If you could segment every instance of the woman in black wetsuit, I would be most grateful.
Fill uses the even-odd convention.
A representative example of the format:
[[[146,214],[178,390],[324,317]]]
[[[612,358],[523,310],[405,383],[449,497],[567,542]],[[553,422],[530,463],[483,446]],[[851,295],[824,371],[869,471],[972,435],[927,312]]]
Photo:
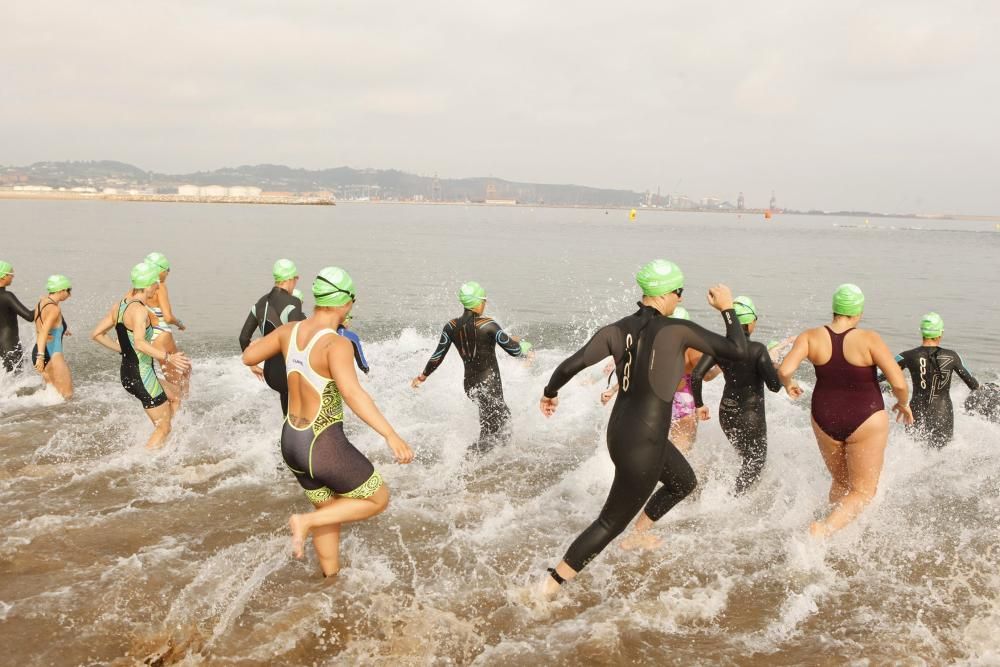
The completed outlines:
[[[458,296],[465,310],[461,317],[449,321],[443,329],[438,345],[426,365],[424,371],[410,382],[413,388],[418,388],[442,362],[450,347],[454,343],[464,364],[464,388],[467,395],[479,407],[480,435],[471,448],[480,453],[488,451],[509,437],[510,411],[504,400],[503,391],[495,350],[497,345],[512,357],[524,357],[531,348],[530,344],[510,335],[492,318],[482,316],[487,301],[485,291],[477,282],[467,282],[461,286]]]
[[[0,260],[0,362],[8,373],[19,369],[22,361],[23,351],[19,337],[17,316],[29,322],[33,322],[33,313],[12,292],[8,292],[7,288],[13,281],[15,275],[13,267],[9,262]]]
[[[914,419],[912,427],[907,429],[928,444],[938,449],[951,442],[954,432],[954,415],[950,392],[953,373],[957,373],[972,392],[979,389],[980,384],[966,367],[958,353],[940,346],[943,330],[943,320],[935,311],[924,315],[921,322],[922,345],[896,355],[896,361],[902,369],[909,371],[913,387],[910,405]],[[880,376],[879,381],[884,380],[884,376]]]
[[[728,331],[724,338],[692,322],[668,317],[676,307],[683,291],[684,277],[677,265],[665,260],[656,260],[643,267],[635,277],[644,295],[637,312],[599,330],[585,346],[558,366],[545,389],[539,407],[547,418],[556,412],[558,390],[583,369],[612,355],[620,385],[607,430],[608,449],[615,468],[614,480],[600,516],[571,545],[557,568],[550,568],[543,585],[543,594],[552,595],[565,580],[571,579],[627,527],[628,523],[646,505],[629,539],[638,546],[650,526],[695,489],[697,479],[687,461],[668,439],[675,390],[684,370],[684,353],[689,347],[722,359],[744,359],[748,343],[732,308],[732,293],[722,284],[710,288],[707,302],[722,313]],[[664,485],[650,497],[658,480]]]
[[[767,429],[764,396],[764,387],[773,392],[779,392],[782,386],[766,346],[758,342],[750,341],[746,360],[736,362],[716,359],[710,355],[704,355],[692,372],[692,390],[699,420],[710,419],[710,409],[704,405],[702,393],[703,379],[708,371],[718,363],[725,378],[725,385],[719,408],[719,418],[721,429],[742,458],[741,469],[736,479],[735,492],[741,494],[757,481],[765,463],[767,450]],[[739,296],[734,301],[734,311],[748,339],[756,327],[757,315],[753,302],[749,297]]]

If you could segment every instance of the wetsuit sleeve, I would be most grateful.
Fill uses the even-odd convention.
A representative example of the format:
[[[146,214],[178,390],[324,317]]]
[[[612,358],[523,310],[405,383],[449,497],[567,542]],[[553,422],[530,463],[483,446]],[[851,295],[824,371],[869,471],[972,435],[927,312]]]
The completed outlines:
[[[969,389],[974,391],[980,388],[980,384],[967,368],[959,355],[955,353],[956,360],[955,371],[968,387]]]
[[[505,331],[500,326],[497,322],[492,321],[484,326],[494,337],[496,343],[504,352],[513,357],[517,357],[521,355],[521,348],[520,343],[516,341]]]
[[[610,356],[620,359],[624,351],[622,337],[618,327],[614,325],[609,325],[600,330],[582,347],[575,353],[564,361],[556,368],[544,390],[544,396],[548,398],[555,398],[562,387],[580,371]]]
[[[748,341],[746,335],[737,319],[733,308],[722,312],[722,316],[726,326],[726,335],[722,336],[706,329],[695,323],[688,321],[683,341],[685,347],[693,348],[707,355],[734,361],[741,361],[746,358],[748,351]]]
[[[702,386],[703,388],[703,377],[717,362],[711,355],[705,354],[700,359],[692,371],[691,376],[692,393],[696,407],[703,407]]]
[[[18,298],[12,293],[8,292],[7,295],[11,305],[18,316],[31,323],[34,320],[33,311],[20,302]]]
[[[443,328],[439,342],[426,365],[422,374],[427,377],[436,370],[443,360],[451,346],[452,342],[453,327],[451,321]]]
[[[307,319],[306,315],[302,309],[302,303],[300,300],[292,298],[293,303],[292,308],[289,312],[285,323],[289,322],[300,321]]]
[[[239,343],[242,351],[246,350],[250,343],[254,332],[257,328],[258,322],[254,309],[252,308],[244,324],[239,336]]]
[[[370,370],[369,366],[364,354],[362,345],[359,336],[352,331],[343,327],[339,327],[336,332],[351,341],[353,348],[355,361],[358,368],[367,375]]]
[[[779,392],[782,386],[777,374],[777,370],[767,350],[766,346],[760,345],[758,349],[756,368],[759,376],[762,378],[767,388],[772,392]]]

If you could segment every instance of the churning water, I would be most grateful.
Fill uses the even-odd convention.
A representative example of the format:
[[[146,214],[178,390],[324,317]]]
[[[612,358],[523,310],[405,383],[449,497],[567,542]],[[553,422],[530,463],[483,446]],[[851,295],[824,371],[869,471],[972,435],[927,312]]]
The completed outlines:
[[[760,483],[744,498],[729,495],[739,461],[714,420],[703,425],[691,456],[700,488],[658,524],[664,547],[640,554],[610,547],[550,604],[538,603],[530,589],[602,507],[613,471],[603,439],[609,411],[598,403],[600,366],[582,374],[563,391],[559,414],[546,421],[537,410],[538,396],[554,366],[600,325],[631,311],[634,268],[657,255],[676,260],[688,276],[685,304],[703,325],[722,330],[700,293],[718,279],[753,297],[761,311],[760,339],[778,338],[825,321],[831,290],[842,281],[858,282],[869,296],[865,321],[898,350],[916,345],[919,315],[934,308],[946,318],[946,345],[960,351],[980,381],[998,378],[994,337],[1000,318],[992,304],[1000,237],[991,224],[780,217],[775,220],[643,212],[632,225],[621,211],[373,205],[307,208],[89,203],[2,202],[3,257],[17,266],[13,291],[32,303],[49,273],[67,273],[75,291],[63,308],[74,335],[65,342],[77,395],[65,404],[31,372],[0,379],[0,636],[6,664],[182,663],[187,664],[618,664],[997,664],[1000,660],[1000,427],[961,412],[965,387],[955,388],[956,438],[944,451],[928,451],[893,427],[878,498],[858,522],[822,545],[806,539],[807,523],[824,510],[829,479],[813,440],[805,401],[769,394],[770,458]],[[359,287],[355,321],[373,368],[363,383],[418,456],[411,466],[396,466],[382,440],[348,414],[348,433],[384,474],[394,495],[387,513],[344,529],[342,574],[324,582],[310,550],[302,563],[288,558],[287,516],[308,506],[277,452],[281,420],[276,397],[239,363],[236,336],[250,304],[268,288],[270,263],[280,255],[294,258],[306,278],[328,263],[347,267]],[[117,357],[87,341],[88,331],[127,287],[128,268],[150,250],[164,251],[174,263],[170,283],[175,309],[190,327],[178,340],[196,361],[192,392],[166,450],[150,455],[142,447],[151,426],[118,382]],[[537,345],[533,364],[502,358],[501,367],[515,435],[510,445],[477,458],[465,453],[478,431],[475,409],[461,391],[461,365],[455,352],[418,392],[407,381],[420,371],[444,321],[458,313],[454,290],[467,279],[480,280],[490,293],[490,315]],[[26,229],[43,220],[53,243],[41,256]],[[717,406],[722,383],[706,384],[707,404]]]

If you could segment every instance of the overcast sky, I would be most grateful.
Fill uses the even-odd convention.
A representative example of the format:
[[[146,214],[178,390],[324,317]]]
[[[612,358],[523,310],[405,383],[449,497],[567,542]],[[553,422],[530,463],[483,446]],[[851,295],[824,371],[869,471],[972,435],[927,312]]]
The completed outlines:
[[[342,166],[387,168],[452,177],[491,175],[521,181],[570,183],[728,198],[744,190],[749,207],[765,205],[772,189],[784,206],[1000,214],[1000,1],[847,0],[590,2],[500,1],[409,2],[391,1],[54,1],[5,3],[0,20],[0,164],[21,165],[42,160],[115,159],[173,173],[268,162],[311,168]]]

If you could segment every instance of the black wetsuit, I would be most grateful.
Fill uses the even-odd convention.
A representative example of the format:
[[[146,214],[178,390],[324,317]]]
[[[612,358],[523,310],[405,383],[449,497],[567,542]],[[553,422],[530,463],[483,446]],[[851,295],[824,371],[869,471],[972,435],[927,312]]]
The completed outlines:
[[[958,353],[938,346],[921,346],[898,354],[896,360],[900,367],[910,373],[913,389],[910,405],[914,418],[914,423],[909,429],[932,446],[941,448],[953,438],[954,424],[953,406],[950,395],[950,385],[953,372],[958,374],[971,390],[979,389],[979,383],[964,365]]]
[[[20,368],[23,352],[19,337],[17,316],[29,322],[33,321],[33,311],[22,304],[14,294],[7,291],[6,287],[0,287],[0,360],[8,373]]]
[[[767,450],[767,431],[764,392],[765,385],[771,392],[778,392],[781,387],[776,370],[765,345],[750,340],[747,359],[743,361],[718,361],[710,355],[704,355],[692,371],[692,390],[696,407],[704,406],[702,394],[703,376],[717,363],[726,379],[718,414],[720,425],[727,438],[743,459],[741,469],[736,479],[735,490],[738,495],[757,481],[765,463]]]
[[[517,357],[521,355],[520,343],[512,339],[492,318],[481,316],[470,310],[466,309],[461,317],[451,320],[444,326],[439,343],[423,371],[425,377],[429,376],[442,362],[450,347],[454,343],[464,363],[464,388],[468,397],[477,403],[481,428],[479,439],[472,447],[479,451],[487,451],[510,435],[508,427],[510,411],[504,400],[503,390],[494,346],[500,346],[509,356]]]
[[[302,311],[302,301],[281,288],[276,286],[252,307],[239,336],[241,351],[247,348],[255,331],[259,331],[263,337],[280,326],[289,322],[305,320],[306,316]],[[284,357],[280,353],[264,362],[264,378],[267,385],[279,394],[283,416],[287,414],[288,392]]]
[[[625,529],[645,503],[645,514],[655,522],[695,489],[697,482],[693,471],[685,458],[668,439],[675,390],[684,373],[686,349],[692,348],[720,359],[742,360],[746,356],[747,340],[733,310],[723,311],[727,332],[725,338],[689,321],[664,317],[654,308],[641,306],[637,312],[599,330],[587,344],[557,367],[544,391],[545,397],[554,398],[561,387],[583,369],[610,356],[614,356],[619,388],[607,430],[608,449],[615,468],[614,479],[606,502],[598,518],[570,546],[563,560],[578,572]],[[658,480],[664,485],[650,496]]]

